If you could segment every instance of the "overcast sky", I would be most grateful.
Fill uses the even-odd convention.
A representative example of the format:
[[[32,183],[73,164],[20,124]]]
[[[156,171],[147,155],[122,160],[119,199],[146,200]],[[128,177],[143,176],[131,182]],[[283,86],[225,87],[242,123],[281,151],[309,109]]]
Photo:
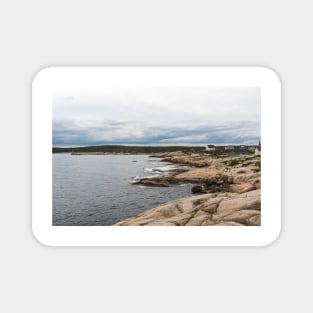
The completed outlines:
[[[53,146],[75,146],[107,144],[122,144],[135,145],[139,144],[160,145],[194,145],[217,144],[256,144],[260,136],[260,88],[214,88],[203,87],[199,88],[103,88],[71,90],[55,90],[53,97]]]

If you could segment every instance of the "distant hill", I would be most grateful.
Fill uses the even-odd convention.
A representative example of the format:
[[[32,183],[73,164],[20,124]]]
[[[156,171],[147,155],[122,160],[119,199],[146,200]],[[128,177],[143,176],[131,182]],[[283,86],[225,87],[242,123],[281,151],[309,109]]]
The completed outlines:
[[[96,152],[115,153],[119,153],[142,154],[146,154],[162,152],[186,151],[192,151],[196,153],[204,151],[205,147],[189,146],[134,146],[112,145],[103,145],[99,146],[95,146],[75,147],[53,147],[52,150],[53,153],[68,153],[73,152],[77,153],[82,152],[86,153],[89,152]]]

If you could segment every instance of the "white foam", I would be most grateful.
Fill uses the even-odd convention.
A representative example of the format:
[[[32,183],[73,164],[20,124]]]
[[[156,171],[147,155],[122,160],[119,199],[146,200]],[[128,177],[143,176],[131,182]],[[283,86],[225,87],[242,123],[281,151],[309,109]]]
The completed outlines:
[[[162,176],[159,174],[156,174],[152,175],[142,176],[141,179],[148,178],[156,178]]]
[[[179,167],[175,165],[165,165],[167,166],[158,167],[157,166],[154,170],[162,172],[166,172],[170,170],[178,169]]]
[[[141,178],[139,176],[135,176],[135,178],[134,176],[130,182],[131,183],[135,183],[139,181],[140,181]]]
[[[144,172],[153,172],[153,169],[151,168],[144,168]]]

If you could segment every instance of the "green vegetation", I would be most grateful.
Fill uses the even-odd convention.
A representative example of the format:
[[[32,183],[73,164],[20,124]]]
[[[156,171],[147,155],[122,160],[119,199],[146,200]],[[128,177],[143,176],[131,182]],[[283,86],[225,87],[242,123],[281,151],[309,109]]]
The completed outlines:
[[[242,164],[242,167],[246,167],[254,163],[252,162],[246,162]]]
[[[221,158],[225,156],[224,153],[224,148],[219,147],[215,149],[216,150],[206,151],[205,154],[212,156],[214,158]]]
[[[247,160],[253,160],[258,159],[261,157],[258,155],[254,155],[248,158],[245,159]]]
[[[256,166],[258,168],[254,170],[257,172],[259,172],[261,168],[261,161],[258,161],[254,162],[249,160],[254,160],[256,157],[259,158],[258,156],[254,157],[244,158],[233,159],[226,161],[224,161],[224,164],[227,166],[234,166],[241,165],[241,167],[246,167],[252,165]]]
[[[225,161],[224,164],[226,164],[228,166],[235,166],[241,164],[241,161],[238,159],[232,159],[234,160]]]
[[[180,151],[198,153],[204,153],[204,147],[174,146],[134,146],[112,145],[102,145],[100,146],[96,146],[74,147],[53,147],[52,150],[53,153],[68,153],[72,152],[79,153],[86,153],[90,152],[94,153],[98,152],[103,153],[117,153],[140,154],[146,154],[167,152],[171,152]]]
[[[256,161],[254,165],[259,168],[261,168],[261,161],[257,161],[257,163]]]

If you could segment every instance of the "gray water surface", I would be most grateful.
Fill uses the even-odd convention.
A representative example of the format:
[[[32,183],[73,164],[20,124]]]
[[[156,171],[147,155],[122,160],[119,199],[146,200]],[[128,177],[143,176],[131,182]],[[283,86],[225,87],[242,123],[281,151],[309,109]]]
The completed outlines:
[[[191,184],[176,185],[169,187],[148,187],[131,184],[136,180],[143,177],[159,176],[168,174],[167,170],[171,169],[177,166],[146,155],[85,155],[53,154],[53,225],[102,225],[107,226],[136,215],[146,210],[175,199],[191,196]]]

